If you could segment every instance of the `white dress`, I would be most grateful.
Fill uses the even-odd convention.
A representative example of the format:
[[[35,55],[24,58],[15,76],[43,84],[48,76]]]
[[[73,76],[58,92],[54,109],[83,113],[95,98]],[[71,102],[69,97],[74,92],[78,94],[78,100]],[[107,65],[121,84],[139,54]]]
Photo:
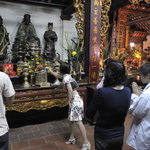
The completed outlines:
[[[63,83],[65,86],[68,82],[69,83],[72,85],[73,93],[72,99],[70,103],[71,106],[69,108],[68,115],[68,119],[71,121],[81,121],[84,115],[83,114],[83,108],[84,110],[83,105],[83,101],[79,94],[76,90],[78,88],[78,84],[77,83],[71,76],[72,75],[67,74],[65,76],[64,74]],[[74,83],[73,85],[71,84]]]

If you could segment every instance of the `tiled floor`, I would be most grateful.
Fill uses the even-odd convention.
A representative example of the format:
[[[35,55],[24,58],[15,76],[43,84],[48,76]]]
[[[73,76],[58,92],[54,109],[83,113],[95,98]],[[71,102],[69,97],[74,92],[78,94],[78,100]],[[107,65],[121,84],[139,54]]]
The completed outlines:
[[[69,135],[69,130],[68,121],[65,119],[58,121],[53,121],[40,124],[24,126],[25,127],[14,128],[10,129],[9,134],[10,132],[10,146],[9,150],[80,150],[83,142],[81,135],[77,127],[75,131],[75,136],[77,137],[77,141],[75,145],[66,145],[65,142],[68,139]],[[94,126],[92,126],[87,123],[85,124],[89,140],[92,144],[92,146],[91,150],[94,150],[94,142],[93,134]],[[132,116],[128,115],[125,122],[126,131],[125,134],[125,141],[128,134],[130,126],[132,120]],[[123,150],[131,150],[133,149],[129,148],[125,143],[124,146]]]

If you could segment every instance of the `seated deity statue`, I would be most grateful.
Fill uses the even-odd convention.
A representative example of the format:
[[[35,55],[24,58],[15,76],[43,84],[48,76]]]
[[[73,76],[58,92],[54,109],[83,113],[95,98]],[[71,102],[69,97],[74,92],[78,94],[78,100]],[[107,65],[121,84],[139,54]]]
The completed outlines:
[[[24,58],[27,53],[27,52],[31,54],[33,49],[39,51],[40,51],[40,41],[38,37],[37,36],[36,31],[32,23],[31,22],[31,16],[29,14],[25,14],[23,20],[23,21],[19,26],[16,36],[12,49],[13,53],[14,61],[19,61],[17,60],[21,57],[23,57],[24,60]]]
[[[49,30],[45,31],[44,36],[45,41],[44,56],[46,59],[53,62],[53,61],[56,56],[55,51],[56,53],[55,47],[55,43],[58,39],[57,35],[55,31],[53,31],[53,23],[50,23],[49,21],[48,25],[48,29]]]
[[[9,33],[7,33],[7,31],[5,27],[3,25],[3,19],[0,15],[0,62],[3,63],[3,62],[6,58],[7,50],[7,45],[11,44],[9,42]]]

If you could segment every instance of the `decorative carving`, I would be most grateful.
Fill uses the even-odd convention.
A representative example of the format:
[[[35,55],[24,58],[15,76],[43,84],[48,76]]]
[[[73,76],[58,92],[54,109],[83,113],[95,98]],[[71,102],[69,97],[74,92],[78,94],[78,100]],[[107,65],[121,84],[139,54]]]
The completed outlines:
[[[101,42],[101,48],[103,45],[103,43],[106,38],[109,25],[109,19],[108,12],[110,9],[111,3],[112,5],[112,0],[99,0],[101,5],[102,5],[101,20],[101,39],[100,44]],[[74,0],[74,6],[76,10],[76,14],[77,22],[76,27],[78,35],[81,41],[84,39],[84,30],[85,26],[84,22],[85,18],[84,19],[85,9],[84,11],[85,0]],[[132,4],[136,4],[144,0],[130,0],[128,1],[132,3]],[[145,1],[148,5],[150,2],[150,0],[145,0]]]
[[[125,48],[125,44],[126,38],[125,40],[126,36],[126,23],[128,20],[128,12],[127,14],[125,10],[121,8],[120,10],[119,8],[118,16],[117,31],[117,43],[116,41],[117,45],[117,49]]]
[[[148,4],[150,4],[150,0],[146,0],[144,1]]]
[[[135,4],[139,3],[140,2],[144,0],[129,0],[130,3]],[[144,1],[148,4],[150,4],[150,0],[146,0]]]
[[[84,30],[85,26],[84,22],[85,18],[84,19],[85,13],[84,7],[85,3],[85,0],[75,0],[74,2],[74,6],[76,10],[76,15],[75,15],[77,19],[76,27],[78,35],[80,40],[83,41],[84,37]],[[101,40],[100,42],[102,47],[103,42],[106,37],[109,25],[109,19],[108,12],[110,8],[111,4],[111,0],[99,0],[100,2],[101,7],[102,5],[101,20]]]
[[[129,0],[130,3],[135,4],[139,3],[140,2],[144,0]]]
[[[149,17],[149,13],[145,11],[140,11],[140,8],[136,9],[134,8],[132,4],[131,5],[127,5],[122,8],[119,9],[118,14],[117,32],[117,49],[119,50],[124,48],[128,49],[126,48],[129,48],[129,43],[130,37],[128,36],[130,36],[129,32],[130,30],[130,26],[126,26],[130,23],[127,24],[127,23],[131,17],[136,15],[138,14],[139,15],[143,16],[145,19],[148,15]],[[131,15],[132,13],[132,16]]]
[[[76,27],[78,36],[81,42],[82,40],[83,42],[84,37],[84,33],[85,23],[84,24],[85,16],[85,9],[84,11],[85,7],[84,9],[85,1],[86,0],[74,0],[74,5],[76,12],[75,17],[76,15],[77,20]]]
[[[101,45],[99,46],[103,47],[103,43],[104,43],[106,36],[107,38],[107,33],[109,25],[109,19],[108,12],[110,9],[111,4],[112,4],[111,0],[99,0],[102,1],[102,5],[101,20],[101,32],[100,37],[101,35],[101,42],[100,40]]]
[[[6,110],[9,111],[14,111],[12,110],[16,111],[21,112],[26,112],[33,109],[36,110],[44,110],[49,109],[53,107],[64,107],[68,105],[68,101],[67,98],[62,98],[64,99],[57,99],[45,100],[35,101],[23,102],[19,103],[15,103],[6,107]]]
[[[66,90],[60,89],[53,88],[55,89],[49,88],[38,88],[40,89],[34,88],[36,89],[29,89],[27,90],[23,89],[21,90],[17,89],[16,92],[15,100],[13,104],[12,105],[8,105],[6,108],[7,111],[12,111],[12,110],[20,112],[26,112],[30,110],[44,110],[49,109],[53,107],[64,107],[68,105],[68,101],[67,94]],[[87,96],[86,88],[79,88],[78,91],[82,98],[83,98],[84,102],[86,101],[86,94]]]

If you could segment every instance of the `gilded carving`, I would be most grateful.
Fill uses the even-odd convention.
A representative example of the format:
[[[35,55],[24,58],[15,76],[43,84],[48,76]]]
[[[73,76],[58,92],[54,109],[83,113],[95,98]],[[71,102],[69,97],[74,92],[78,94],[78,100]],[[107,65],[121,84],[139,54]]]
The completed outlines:
[[[146,0],[144,1],[148,4],[150,4],[150,0]]]
[[[74,0],[74,6],[76,10],[76,14],[77,22],[76,27],[78,35],[81,41],[83,41],[84,37],[84,30],[85,26],[84,22],[85,18],[84,19],[85,13],[84,6],[86,1],[84,0]],[[99,0],[99,4],[102,6],[101,19],[101,42],[100,40],[101,46],[104,41],[105,37],[106,37],[109,25],[109,19],[108,12],[110,8],[111,4],[111,0]]]
[[[28,90],[28,94],[25,89],[20,91],[18,89],[16,92],[16,96],[13,104],[12,105],[8,105],[6,108],[7,111],[28,112],[26,111],[33,110],[44,110],[49,109],[53,107],[64,107],[68,105],[68,100],[67,95],[65,90],[60,89],[56,88],[57,89],[42,89]],[[86,98],[86,88],[79,88],[79,92],[83,98],[84,101]]]
[[[17,91],[18,94],[23,94],[32,93],[43,92],[47,91],[51,91],[51,89],[43,89],[45,90],[39,89],[40,90],[35,89],[37,90],[29,90],[21,91]]]
[[[123,6],[125,7],[119,9],[118,14],[117,32],[117,40],[116,44],[117,42],[118,55],[120,50],[121,52],[121,50],[126,48],[126,50],[129,46],[129,36],[130,26],[127,26],[126,24],[129,20],[129,14],[134,14],[135,16],[138,12],[138,14],[146,17],[150,14],[148,12],[138,11],[139,10],[135,11],[137,10],[126,9],[126,6]]]
[[[75,26],[76,26],[78,36],[81,42],[82,41],[84,40],[84,29],[85,25],[84,22],[85,18],[84,20],[85,16],[84,18],[85,14],[85,10],[84,6],[85,4],[85,0],[74,0],[74,6],[76,10],[76,14],[75,15],[77,19],[77,22]]]
[[[39,95],[34,97],[36,98],[34,99],[38,99],[43,98],[41,99],[48,98],[52,98],[54,96],[50,95]]]
[[[11,105],[8,105],[6,108],[7,111],[14,111],[12,110],[16,111],[21,112],[26,112],[30,110],[44,110],[49,109],[53,107],[64,107],[68,105],[68,99],[66,98],[62,98],[64,99],[57,99],[45,100],[35,101],[25,102],[15,103]]]
[[[28,100],[32,100],[34,98],[27,96],[22,96],[20,97],[15,97],[15,101]]]
[[[101,32],[100,36],[101,36],[100,46],[103,47],[103,43],[107,35],[107,33],[109,25],[109,19],[108,12],[110,9],[111,4],[112,4],[111,0],[99,0],[102,1],[102,5],[101,20]]]
[[[137,4],[142,1],[144,0],[129,0],[129,2],[133,4]],[[150,0],[146,0],[144,1],[148,4],[150,4]]]
[[[110,9],[111,3],[112,5],[112,0],[99,0],[101,7],[102,5],[101,20],[101,32],[100,37],[101,35],[101,42],[100,40],[101,46],[102,48],[103,44],[103,43],[106,38],[108,29],[109,27],[109,19],[108,12]],[[86,0],[74,0],[74,6],[76,10],[76,14],[77,22],[76,27],[78,35],[81,41],[84,39],[84,30],[85,26],[84,21],[85,20],[84,16],[85,12],[84,7]],[[132,3],[132,4],[136,4],[144,0],[130,0],[128,1]],[[150,0],[145,0],[145,1],[148,5],[150,2]]]

